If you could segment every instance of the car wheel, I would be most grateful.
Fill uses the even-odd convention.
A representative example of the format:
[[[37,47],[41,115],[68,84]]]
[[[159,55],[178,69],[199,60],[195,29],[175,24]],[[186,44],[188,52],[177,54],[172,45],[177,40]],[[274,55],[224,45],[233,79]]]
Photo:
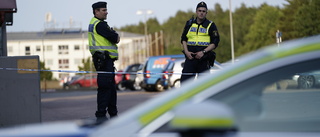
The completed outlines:
[[[158,91],[163,91],[164,89],[164,87],[161,83],[161,81],[157,81],[155,86],[155,90]]]
[[[134,82],[132,86],[132,90],[141,90],[142,89],[140,85],[138,83]]]
[[[313,88],[315,84],[315,80],[313,76],[309,75],[305,75],[307,76],[300,76],[298,79],[298,84],[299,88],[304,89],[306,89]]]
[[[81,87],[81,85],[79,84],[75,84],[73,87],[73,89],[80,89]]]
[[[174,82],[173,86],[174,88],[178,88],[182,85],[180,85],[180,80],[178,80]]]
[[[120,82],[117,86],[118,90],[123,91],[127,88],[124,86],[123,86]]]

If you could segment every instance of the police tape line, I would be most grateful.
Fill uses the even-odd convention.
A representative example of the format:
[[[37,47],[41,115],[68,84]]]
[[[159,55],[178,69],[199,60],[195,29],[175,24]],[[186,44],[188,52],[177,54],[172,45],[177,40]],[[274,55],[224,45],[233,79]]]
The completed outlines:
[[[135,72],[114,72],[98,71],[81,71],[65,70],[49,70],[33,69],[27,69],[11,68],[0,68],[0,70],[18,71],[33,71],[38,72],[42,71],[47,72],[59,72],[74,73],[78,73],[95,74],[101,73],[112,74],[142,74],[159,75],[169,74],[172,75],[197,75],[197,73],[151,73],[153,72],[149,73]]]

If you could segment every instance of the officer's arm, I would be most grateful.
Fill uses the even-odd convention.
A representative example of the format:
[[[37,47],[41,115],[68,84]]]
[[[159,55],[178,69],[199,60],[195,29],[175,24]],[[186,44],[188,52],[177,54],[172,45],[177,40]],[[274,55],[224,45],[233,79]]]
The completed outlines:
[[[183,50],[184,50],[184,54],[185,54],[187,58],[192,59],[193,59],[192,53],[193,55],[193,53],[188,51],[187,43],[188,39],[186,36],[190,27],[190,25],[188,25],[188,20],[184,28],[183,32],[181,36],[181,42]]]
[[[220,38],[217,27],[216,27],[215,23],[212,23],[212,24],[209,29],[210,41],[210,45],[208,47],[212,44],[214,44],[214,48],[207,51],[209,51],[217,48],[220,41]]]
[[[119,43],[120,39],[118,33],[110,28],[106,22],[99,22],[96,27],[96,30],[99,35],[101,35],[110,41],[110,42],[115,43]]]

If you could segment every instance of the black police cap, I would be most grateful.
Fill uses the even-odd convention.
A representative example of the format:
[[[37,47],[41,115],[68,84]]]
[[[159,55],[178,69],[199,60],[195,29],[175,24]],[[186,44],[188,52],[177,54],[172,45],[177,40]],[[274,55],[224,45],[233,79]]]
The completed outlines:
[[[103,2],[99,1],[101,2],[97,2],[93,4],[92,5],[93,10],[94,9],[101,8],[106,8],[107,3],[105,2]]]
[[[200,7],[203,7],[207,9],[207,7],[206,3],[202,1],[203,2],[198,3],[197,7],[196,8],[196,9]]]

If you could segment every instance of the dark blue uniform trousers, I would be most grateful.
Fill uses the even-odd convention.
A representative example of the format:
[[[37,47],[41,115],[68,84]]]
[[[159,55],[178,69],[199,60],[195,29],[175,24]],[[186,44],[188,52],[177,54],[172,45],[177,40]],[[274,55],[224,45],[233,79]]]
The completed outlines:
[[[106,117],[106,113],[107,111],[111,118],[112,117],[116,116],[118,112],[117,107],[117,95],[115,81],[115,74],[113,73],[98,73],[97,81],[98,87],[97,92],[98,90],[97,97],[97,109],[96,114],[95,112],[96,117]],[[103,71],[110,72],[115,72],[114,64],[114,60],[109,58],[108,57],[105,61],[106,64],[101,68]]]
[[[191,59],[193,60],[187,59],[186,58],[185,62],[182,72],[181,78],[180,80],[182,84],[187,80],[192,78],[193,79],[194,79],[196,75],[194,74],[198,73],[198,75],[198,76],[202,74],[199,74],[200,73],[204,72],[205,71],[209,70],[209,68],[210,68],[207,60]],[[189,74],[183,74],[186,73],[194,73],[193,75]]]

